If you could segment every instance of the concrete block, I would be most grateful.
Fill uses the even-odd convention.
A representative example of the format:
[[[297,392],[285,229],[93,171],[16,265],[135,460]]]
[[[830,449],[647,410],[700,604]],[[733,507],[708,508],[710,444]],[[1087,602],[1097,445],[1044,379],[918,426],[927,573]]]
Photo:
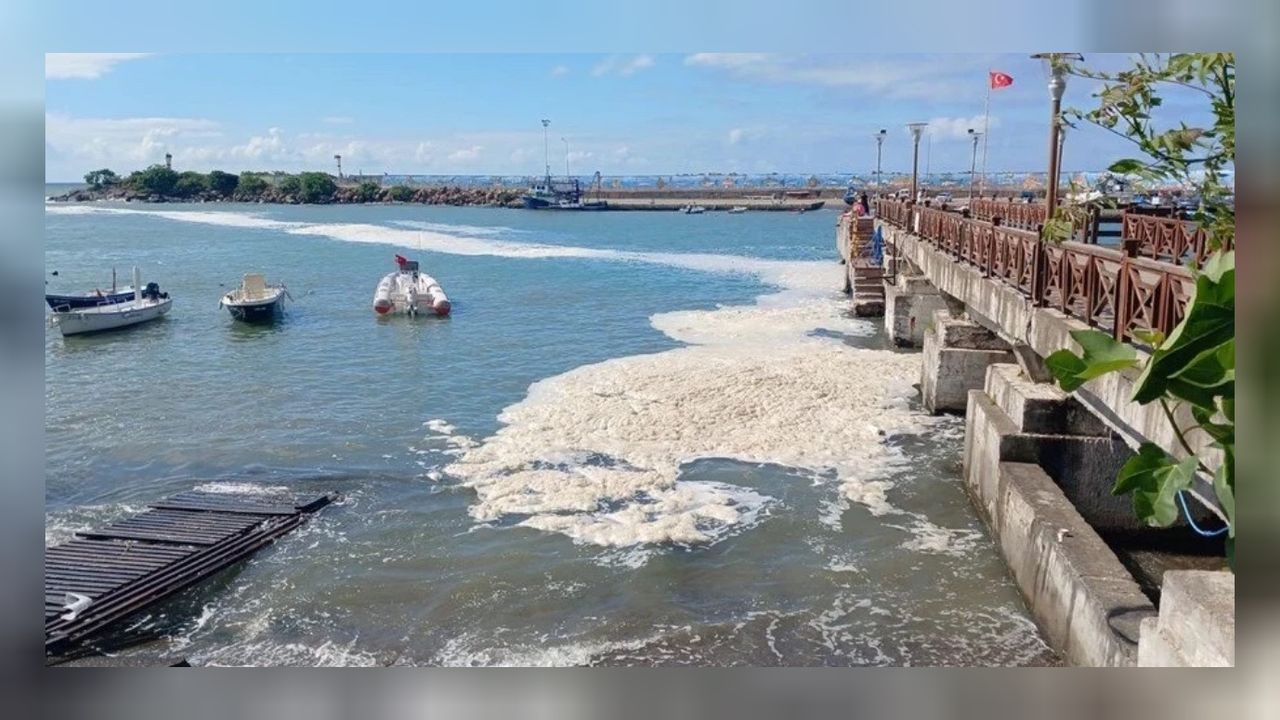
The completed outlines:
[[[1140,648],[1139,665],[1145,660],[1155,666],[1234,667],[1235,578],[1234,573],[1196,570],[1168,571],[1164,577],[1158,623],[1159,637],[1151,639],[1152,647]]]
[[[1155,609],[1117,558],[1056,485],[1036,464],[1001,462],[995,529],[1006,561],[1037,622],[1053,646],[1072,664],[1094,666],[1130,666],[1136,664],[1142,620],[1155,616]]]
[[[1050,476],[1088,522],[1101,531],[1133,532],[1146,529],[1132,512],[1130,498],[1111,494],[1117,471],[1132,454],[1131,450],[1116,437],[1081,436],[1021,432],[1017,422],[984,391],[971,391],[967,406],[964,472],[971,493],[989,516],[994,514],[994,505],[998,496],[995,465],[1004,461],[1037,464]]]
[[[930,322],[934,312],[946,308],[943,297],[925,281],[900,274],[896,283],[884,282],[884,307],[886,331],[896,345],[904,347],[921,347],[924,331]]]
[[[946,338],[958,337],[950,330],[956,326],[964,326],[963,322],[952,323],[947,321],[942,311],[935,314],[935,323],[925,331],[923,339],[922,377],[921,381],[922,401],[927,410],[934,413],[944,412],[961,412],[967,408],[969,391],[981,388],[985,381],[987,367],[993,363],[1007,362],[1012,358],[1007,350],[983,349],[971,349],[963,347],[952,347],[946,344]],[[968,339],[968,335],[960,334],[961,338]]]
[[[933,318],[933,327],[937,330],[939,339],[943,347],[982,350],[1009,351],[1009,345],[994,333],[969,319],[959,316],[949,299],[944,295],[948,306],[945,310],[935,311]]]

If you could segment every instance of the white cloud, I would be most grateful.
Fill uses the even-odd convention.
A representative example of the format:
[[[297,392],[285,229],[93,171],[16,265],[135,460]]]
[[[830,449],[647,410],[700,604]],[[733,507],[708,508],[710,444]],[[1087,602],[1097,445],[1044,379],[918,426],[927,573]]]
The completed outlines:
[[[730,69],[740,69],[755,65],[759,65],[769,62],[773,56],[763,53],[696,53],[686,57],[684,61],[685,65],[712,67]]]
[[[355,122],[354,118],[347,116],[327,116],[321,119],[323,123],[333,125],[340,125],[351,124]]]
[[[979,114],[971,117],[940,117],[929,120],[927,131],[933,137],[943,139],[969,139],[969,129],[979,132],[983,132],[984,122],[984,116]],[[991,116],[989,124],[990,129],[1000,126],[998,116]]]
[[[727,134],[727,142],[731,145],[737,145],[757,140],[764,138],[768,134],[764,128],[760,127],[736,127],[730,129]]]
[[[551,69],[550,74],[553,77],[560,77],[568,74],[570,70],[567,66],[563,65],[557,65]]]
[[[485,148],[480,145],[474,145],[467,148],[462,148],[454,151],[447,156],[448,160],[456,162],[467,162],[478,159]]]
[[[95,79],[108,72],[117,64],[129,60],[147,57],[149,53],[45,53],[45,79]]]
[[[616,55],[607,57],[591,68],[590,74],[595,77],[600,77],[612,74],[623,76],[629,76],[655,65],[655,59],[650,55],[642,54],[627,58]]]

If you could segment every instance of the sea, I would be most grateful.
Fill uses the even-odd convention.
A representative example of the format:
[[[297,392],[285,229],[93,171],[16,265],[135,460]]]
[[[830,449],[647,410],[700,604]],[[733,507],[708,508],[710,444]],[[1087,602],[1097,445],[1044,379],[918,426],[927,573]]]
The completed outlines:
[[[834,246],[835,210],[689,215],[663,212],[575,213],[411,205],[301,206],[104,203],[46,205],[46,289],[63,293],[109,287],[113,268],[125,284],[134,266],[175,300],[166,318],[128,330],[64,338],[51,326],[45,340],[46,546],[144,510],[148,502],[195,487],[217,492],[337,492],[341,499],[272,547],[127,622],[142,642],[118,652],[179,654],[194,665],[437,665],[962,666],[1057,665],[962,488],[962,419],[930,416],[918,405],[919,354],[891,348],[878,321],[851,317]],[[449,318],[375,317],[372,290],[398,253],[420,261],[454,301]],[[271,326],[237,323],[217,302],[248,271],[289,288],[285,313]]]

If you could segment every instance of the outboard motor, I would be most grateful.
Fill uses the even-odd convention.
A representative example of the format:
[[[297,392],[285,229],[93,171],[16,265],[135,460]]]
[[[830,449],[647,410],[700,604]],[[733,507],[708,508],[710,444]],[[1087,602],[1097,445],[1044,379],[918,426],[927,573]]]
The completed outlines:
[[[142,293],[143,297],[153,300],[157,300],[168,296],[161,293],[157,282],[148,282]]]

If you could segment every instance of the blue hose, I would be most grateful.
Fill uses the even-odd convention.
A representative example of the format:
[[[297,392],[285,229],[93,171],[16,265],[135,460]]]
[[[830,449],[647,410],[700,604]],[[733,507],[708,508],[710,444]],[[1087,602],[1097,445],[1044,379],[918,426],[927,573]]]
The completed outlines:
[[[1186,503],[1184,496],[1185,491],[1178,491],[1177,497],[1182,510],[1191,528],[1199,535],[1205,537],[1217,537],[1228,531],[1229,526],[1225,525],[1217,530],[1213,531],[1206,531],[1200,528],[1196,523]]]

